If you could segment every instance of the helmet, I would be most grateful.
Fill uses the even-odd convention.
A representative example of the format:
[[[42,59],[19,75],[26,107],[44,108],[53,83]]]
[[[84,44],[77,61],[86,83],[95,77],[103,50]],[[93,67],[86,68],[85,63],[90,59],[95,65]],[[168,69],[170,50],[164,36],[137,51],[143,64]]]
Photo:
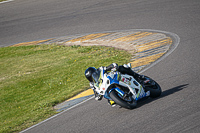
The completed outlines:
[[[85,72],[85,77],[91,82],[93,82],[92,74],[98,70],[94,67],[90,67],[86,69]]]

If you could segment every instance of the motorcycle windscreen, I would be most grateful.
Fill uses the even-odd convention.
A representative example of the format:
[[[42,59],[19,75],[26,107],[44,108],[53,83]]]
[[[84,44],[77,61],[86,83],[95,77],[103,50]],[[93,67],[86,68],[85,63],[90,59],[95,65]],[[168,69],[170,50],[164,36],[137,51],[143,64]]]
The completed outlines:
[[[92,75],[92,77],[95,83],[98,83],[99,81],[100,75],[100,71],[99,70],[95,71]]]

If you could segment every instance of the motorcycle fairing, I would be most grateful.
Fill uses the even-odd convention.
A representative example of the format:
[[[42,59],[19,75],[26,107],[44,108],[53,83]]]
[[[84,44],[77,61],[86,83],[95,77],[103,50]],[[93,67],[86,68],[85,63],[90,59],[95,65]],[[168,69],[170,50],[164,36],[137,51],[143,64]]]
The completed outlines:
[[[108,74],[104,72],[103,68],[98,70],[100,70],[100,75],[98,80],[99,81],[94,84],[96,89],[96,92],[101,95],[105,95],[103,96],[107,99],[111,99],[110,98],[108,94],[113,90],[116,90],[122,97],[124,94],[124,93],[121,89],[117,87],[111,88],[111,91],[110,89],[108,93],[107,90],[111,85],[116,84],[123,86],[128,88],[133,95],[132,97],[137,101],[138,100],[142,98],[150,95],[149,92],[146,93],[143,88],[141,84],[136,81],[132,76],[125,74],[121,74],[118,72],[111,72]]]

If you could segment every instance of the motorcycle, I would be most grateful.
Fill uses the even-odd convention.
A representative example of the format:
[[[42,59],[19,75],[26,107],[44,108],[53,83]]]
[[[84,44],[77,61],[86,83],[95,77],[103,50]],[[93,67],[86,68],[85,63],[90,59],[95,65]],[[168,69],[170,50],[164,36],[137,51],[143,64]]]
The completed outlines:
[[[142,80],[138,81],[132,76],[125,74],[121,74],[120,72],[116,71],[112,71],[106,74],[103,68],[99,68],[96,74],[95,72],[92,76],[94,80],[94,91],[100,95],[103,95],[106,99],[114,101],[116,104],[120,106],[128,109],[132,109],[136,108],[137,104],[137,101],[146,97],[150,97],[155,98],[160,96],[162,91],[161,88],[157,82],[150,78],[146,76],[145,77],[145,81]]]

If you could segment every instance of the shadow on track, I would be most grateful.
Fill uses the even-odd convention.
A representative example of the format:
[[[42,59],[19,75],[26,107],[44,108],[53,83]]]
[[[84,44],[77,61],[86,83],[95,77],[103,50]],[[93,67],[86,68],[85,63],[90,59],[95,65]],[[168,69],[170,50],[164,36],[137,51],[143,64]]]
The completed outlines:
[[[177,92],[183,90],[181,89],[188,88],[186,87],[190,84],[185,84],[183,85],[182,85],[169,89],[162,92],[160,97],[156,98],[152,98],[142,99],[139,101],[138,102],[137,108],[149,103],[153,101],[158,99],[163,98]]]

